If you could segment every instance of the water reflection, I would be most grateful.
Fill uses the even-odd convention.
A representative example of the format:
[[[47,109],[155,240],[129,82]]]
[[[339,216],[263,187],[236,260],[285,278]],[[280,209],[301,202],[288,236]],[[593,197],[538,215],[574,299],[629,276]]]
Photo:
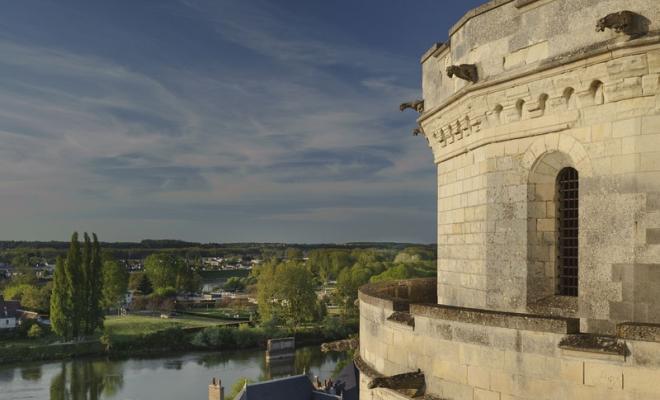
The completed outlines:
[[[104,361],[77,360],[70,362],[61,364],[60,372],[55,375],[51,380],[50,389],[50,400],[96,400],[105,397],[112,397],[123,387],[123,372],[120,364]]]
[[[39,381],[42,376],[42,369],[40,365],[30,366],[24,367],[20,369],[21,379],[28,381]]]
[[[230,390],[232,384],[243,376],[253,380],[266,380],[305,372],[323,377],[330,377],[334,369],[346,359],[346,355],[321,353],[317,345],[296,350],[295,357],[267,364],[264,351],[251,350],[210,353],[197,353],[168,357],[118,360],[92,359],[45,363],[28,363],[11,366],[0,366],[0,400],[31,398],[62,400],[128,399],[145,400],[156,398],[160,400],[189,398],[194,399],[207,399],[207,387],[211,377],[222,377],[226,390]]]

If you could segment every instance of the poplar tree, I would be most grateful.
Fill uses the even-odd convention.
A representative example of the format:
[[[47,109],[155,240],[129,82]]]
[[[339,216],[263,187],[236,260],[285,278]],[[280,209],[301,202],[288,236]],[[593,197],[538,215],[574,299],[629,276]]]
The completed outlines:
[[[91,335],[103,322],[103,315],[100,303],[102,294],[101,257],[101,250],[97,236],[93,234],[93,243],[87,233],[84,234],[84,241],[82,249],[78,240],[78,235],[75,231],[72,236],[66,260],[58,259],[54,276],[51,306],[51,318],[54,332],[67,340],[85,335]]]
[[[82,259],[80,246],[77,232],[73,232],[65,264],[65,273],[67,284],[67,296],[71,302],[70,320],[71,324],[71,336],[75,338],[79,337],[81,333],[81,326],[85,300],[82,296],[82,286],[84,283],[82,269]]]
[[[91,335],[99,327],[103,327],[103,321],[104,317],[101,302],[103,290],[102,261],[102,257],[100,245],[96,234],[92,232],[92,239],[91,258],[87,275],[88,281],[88,285],[87,289],[88,297],[87,328],[86,334]]]
[[[71,307],[67,283],[64,258],[58,256],[53,278],[53,286],[50,305],[50,319],[53,331],[59,336],[69,340],[71,337]]]
[[[81,301],[80,306],[80,330],[82,334],[88,334],[90,329],[90,311],[91,307],[90,299],[91,293],[90,293],[92,274],[91,259],[92,261],[92,247],[89,235],[85,232],[83,236],[82,258],[81,265],[81,280],[79,288],[79,297]]]

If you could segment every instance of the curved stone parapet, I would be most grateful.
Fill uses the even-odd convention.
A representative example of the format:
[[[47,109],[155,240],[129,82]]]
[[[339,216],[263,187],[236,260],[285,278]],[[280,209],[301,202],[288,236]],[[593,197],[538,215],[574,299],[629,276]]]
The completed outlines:
[[[419,370],[425,377],[425,396],[446,399],[580,399],[584,398],[625,399],[637,398],[652,399],[660,397],[660,325],[623,323],[618,326],[618,337],[605,337],[580,333],[578,319],[454,307],[432,303],[433,279],[368,284],[360,289],[360,350],[358,367],[365,371],[361,380],[361,398],[380,400],[405,399],[407,394],[388,388],[367,388],[374,377],[386,377],[413,373]],[[406,314],[414,321],[412,325],[391,319],[392,314]]]

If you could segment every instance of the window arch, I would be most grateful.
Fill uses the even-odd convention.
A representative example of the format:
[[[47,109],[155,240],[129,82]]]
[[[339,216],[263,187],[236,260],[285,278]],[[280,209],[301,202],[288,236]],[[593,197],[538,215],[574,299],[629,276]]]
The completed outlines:
[[[579,180],[578,171],[571,167],[565,167],[557,174],[556,188],[557,210],[556,214],[557,220],[557,294],[565,296],[578,296],[578,264],[579,202]]]

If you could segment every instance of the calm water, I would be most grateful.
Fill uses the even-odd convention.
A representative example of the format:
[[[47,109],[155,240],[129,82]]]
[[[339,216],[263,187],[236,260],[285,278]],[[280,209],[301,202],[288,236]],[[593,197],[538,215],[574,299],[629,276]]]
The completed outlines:
[[[322,354],[317,346],[297,349],[295,359],[267,366],[263,351],[255,350],[211,353],[198,353],[158,358],[118,360],[90,359],[62,362],[34,363],[0,366],[0,400],[37,399],[72,400],[95,399],[140,400],[206,400],[208,396],[208,385],[213,376],[221,377],[227,396],[231,391],[231,385],[243,375],[256,381],[281,377],[308,371],[323,378],[331,377],[339,361],[346,359],[344,354]]]

